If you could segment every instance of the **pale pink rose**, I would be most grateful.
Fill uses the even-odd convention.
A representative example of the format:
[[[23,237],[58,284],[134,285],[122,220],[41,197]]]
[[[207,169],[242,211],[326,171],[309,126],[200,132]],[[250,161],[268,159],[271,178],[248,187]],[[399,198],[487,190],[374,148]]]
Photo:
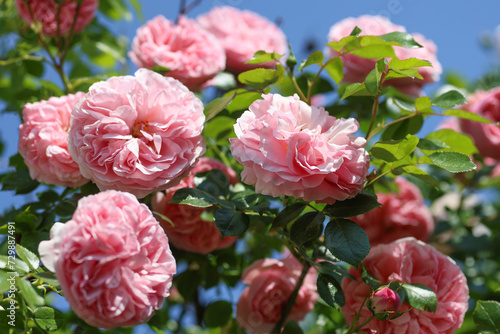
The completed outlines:
[[[500,127],[495,124],[489,124],[460,119],[459,122],[462,132],[470,136],[473,140],[481,156],[486,157],[490,157],[500,162]],[[468,98],[468,103],[461,108],[484,117],[494,122],[500,122],[500,86],[487,91],[478,91]]]
[[[81,175],[77,164],[71,157],[68,151],[68,133],[70,122],[71,111],[76,102],[84,96],[83,91],[78,93],[60,97],[54,97],[34,103],[27,103],[23,109],[23,123],[19,128],[19,140],[18,149],[29,170],[31,178],[43,183],[74,188],[79,187],[89,181]]]
[[[43,264],[51,271],[55,272],[64,295],[74,312],[91,326],[109,329],[114,327],[131,326],[147,322],[169,294],[173,276],[176,272],[176,264],[169,248],[167,237],[147,206],[141,203],[131,194],[111,190],[82,198],[71,220],[63,224],[57,223],[52,227],[50,240],[40,242],[39,251]]]
[[[240,117],[234,127],[237,138],[230,138],[230,148],[235,159],[243,165],[242,181],[255,187],[257,193],[274,196],[288,195],[310,201],[329,203],[354,197],[362,188],[369,165],[369,156],[365,148],[366,140],[353,134],[360,128],[356,119],[338,119],[328,115],[324,108],[310,106],[300,100],[298,96],[284,97],[278,94],[263,95],[263,100],[257,100]]]
[[[59,35],[64,36],[70,33],[72,25],[74,24],[73,33],[79,33],[91,22],[98,7],[98,0],[83,0],[77,12],[78,1],[74,0],[63,0],[59,10],[59,21],[57,18],[58,8],[57,1],[53,0],[16,0],[16,4],[20,15],[26,21],[31,24],[34,18],[35,22],[41,22],[44,35],[51,37]],[[74,22],[76,17],[76,22]]]
[[[200,90],[207,81],[211,79],[218,73],[224,69],[226,59],[224,50],[217,39],[211,34],[202,28],[193,20],[181,16],[177,24],[168,20],[163,16],[159,15],[139,28],[133,40],[129,56],[137,66],[151,69],[156,66],[162,66],[169,70],[165,75],[177,79],[193,91]]]
[[[197,18],[198,23],[204,28],[216,36],[221,43],[226,53],[226,70],[235,73],[239,73],[256,68],[274,68],[277,62],[269,62],[258,64],[246,64],[246,62],[253,58],[255,52],[262,50],[268,52],[274,52],[281,55],[286,54],[288,47],[287,39],[284,34],[278,26],[267,19],[249,10],[240,10],[236,8],[228,6],[214,8],[208,13],[201,15]]]
[[[205,145],[202,135],[203,124],[205,119],[202,102],[180,82],[172,78],[165,77],[146,69],[139,69],[134,76],[115,77],[92,85],[85,97],[76,104],[72,112],[71,123],[69,134],[69,153],[79,165],[82,174],[93,181],[101,190],[112,189],[130,192],[141,198],[156,190],[163,190],[176,185],[187,175],[205,150]]]
[[[222,237],[214,222],[203,220],[202,213],[208,209],[202,208],[198,208],[181,204],[169,204],[170,201],[177,190],[183,188],[195,188],[195,178],[196,174],[206,172],[214,169],[218,169],[224,172],[228,178],[230,184],[234,184],[238,182],[237,176],[233,169],[214,159],[210,158],[202,157],[187,177],[182,180],[180,184],[167,190],[166,193],[160,192],[156,193],[152,199],[152,210],[161,214],[169,218],[175,226],[168,222],[160,219],[160,223],[167,235],[171,244],[176,248],[196,253],[207,254],[217,249],[227,248],[236,242],[237,237],[230,236]]]
[[[388,244],[382,244],[372,248],[368,256],[363,260],[363,264],[370,273],[383,284],[394,281],[412,284],[423,284],[435,292],[438,300],[436,313],[410,308],[406,302],[401,307],[400,312],[410,311],[393,320],[382,321],[374,319],[364,326],[361,331],[384,334],[416,333],[437,334],[450,334],[460,327],[468,307],[469,292],[465,276],[458,265],[450,258],[442,254],[431,246],[413,238],[403,238]],[[371,294],[371,288],[361,280],[361,275],[356,268],[352,267],[349,271],[358,281],[345,277],[341,285],[345,295],[346,301],[342,309],[346,321],[349,325],[365,298]],[[365,305],[361,310],[360,324],[373,314]]]
[[[363,228],[369,237],[370,243],[373,246],[383,243],[388,243],[403,237],[413,237],[426,242],[434,230],[434,222],[430,210],[425,204],[421,193],[417,186],[402,177],[398,177],[394,180],[399,189],[398,193],[377,193],[377,200],[382,206],[374,209],[367,213],[350,218]]]
[[[302,265],[292,255],[282,260],[268,259],[258,260],[245,269],[242,278],[243,283],[248,284],[239,299],[236,312],[236,320],[240,326],[254,333],[270,333],[279,320],[284,309],[302,271]],[[308,272],[300,289],[294,305],[286,320],[300,321],[313,309],[318,297],[316,290],[317,273],[312,267]]]
[[[424,48],[417,48],[409,49],[401,47],[394,47],[395,53],[398,59],[403,60],[411,58],[416,58],[426,60],[432,63],[432,67],[421,67],[418,72],[424,79],[401,78],[390,79],[385,82],[385,86],[391,86],[406,94],[413,96],[418,96],[422,94],[422,89],[424,85],[439,81],[442,71],[442,67],[437,58],[437,48],[435,44],[420,34],[416,33],[411,35]],[[402,32],[406,32],[405,27],[394,24],[384,17],[380,16],[363,15],[357,18],[347,18],[337,23],[331,27],[328,37],[328,41],[337,41],[349,35],[356,25],[362,30],[361,35],[381,35],[397,31]],[[348,83],[363,82],[370,71],[374,69],[377,59],[367,59],[356,56],[350,54],[342,55],[345,71],[343,81]],[[336,53],[331,51],[332,55]]]

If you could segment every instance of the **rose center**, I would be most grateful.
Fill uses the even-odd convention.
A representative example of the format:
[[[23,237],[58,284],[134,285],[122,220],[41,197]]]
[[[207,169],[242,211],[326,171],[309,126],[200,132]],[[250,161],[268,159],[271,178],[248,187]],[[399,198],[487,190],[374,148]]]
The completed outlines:
[[[148,132],[148,129],[149,125],[147,121],[141,121],[135,124],[134,125],[132,129],[132,136],[135,138],[140,138],[144,137],[142,133],[140,132],[143,131]]]

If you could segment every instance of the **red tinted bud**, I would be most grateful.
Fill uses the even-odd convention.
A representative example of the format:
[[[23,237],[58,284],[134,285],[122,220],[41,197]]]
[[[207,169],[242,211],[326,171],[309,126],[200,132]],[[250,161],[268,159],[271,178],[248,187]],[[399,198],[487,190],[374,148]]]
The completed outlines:
[[[401,306],[401,300],[398,294],[393,290],[387,287],[383,287],[374,292],[368,303],[368,306],[375,316],[380,315],[387,315],[386,320],[389,316],[389,314],[396,314]]]

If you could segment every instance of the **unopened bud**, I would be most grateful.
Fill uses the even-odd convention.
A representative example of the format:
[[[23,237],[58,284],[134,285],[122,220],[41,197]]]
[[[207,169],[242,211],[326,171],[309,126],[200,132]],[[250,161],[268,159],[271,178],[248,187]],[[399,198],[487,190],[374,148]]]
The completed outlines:
[[[401,300],[398,294],[393,290],[387,287],[383,287],[374,292],[368,302],[368,307],[372,312],[375,317],[380,320],[387,320],[391,315],[395,315],[401,307]]]

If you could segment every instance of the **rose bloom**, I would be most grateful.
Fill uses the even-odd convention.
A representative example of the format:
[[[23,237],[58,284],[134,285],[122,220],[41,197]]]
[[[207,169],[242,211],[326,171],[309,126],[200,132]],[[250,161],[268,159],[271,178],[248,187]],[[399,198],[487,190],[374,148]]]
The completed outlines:
[[[59,11],[59,21],[57,18],[58,8],[57,1],[53,0],[15,0],[20,16],[30,24],[32,23],[34,18],[36,22],[41,22],[44,35],[51,37],[59,35],[64,36],[69,34],[74,23],[73,33],[79,33],[91,22],[98,7],[98,0],[83,0],[77,13],[77,0],[70,0],[62,1]],[[76,22],[74,22],[76,17]]]
[[[162,190],[178,184],[189,172],[206,149],[202,134],[202,130],[205,119],[202,102],[180,82],[145,69],[140,69],[132,76],[115,77],[93,84],[84,98],[77,103],[73,109],[69,134],[69,150],[71,155],[78,163],[82,174],[96,183],[100,190],[112,189],[130,192],[141,198],[156,190]]]
[[[152,68],[156,66],[161,66],[169,69],[165,75],[177,79],[193,91],[200,90],[207,81],[211,79],[218,73],[224,69],[226,59],[224,50],[217,39],[211,34],[202,28],[193,20],[181,16],[176,24],[159,15],[148,22],[137,30],[136,36],[134,37],[129,55],[134,63],[139,67]]]
[[[495,124],[489,124],[460,119],[459,124],[461,131],[472,138],[481,156],[492,158],[500,162],[500,127]],[[487,91],[478,91],[468,98],[468,103],[461,108],[474,113],[475,113],[488,119],[494,122],[500,122],[500,86]]]
[[[412,236],[423,241],[427,241],[434,229],[434,221],[431,213],[429,209],[425,204],[420,190],[412,183],[402,177],[398,177],[394,180],[399,189],[399,193],[377,193],[377,200],[382,206],[374,209],[367,213],[350,218],[363,228],[369,237],[370,243],[373,246],[383,243],[388,243],[400,238]]]
[[[287,303],[289,298],[293,291],[303,268],[299,261],[291,255],[283,260],[265,259],[258,260],[243,271],[242,282],[249,285],[243,292],[237,304],[236,319],[240,326],[254,333],[270,333],[281,317],[282,312]],[[317,273],[312,267],[308,272],[299,291],[294,305],[286,321],[294,320],[298,322],[313,309],[318,297],[316,290]]]
[[[398,311],[401,306],[401,300],[398,294],[393,290],[387,287],[385,287],[374,291],[368,302],[368,307],[374,315],[385,317],[386,316],[393,317]]]
[[[353,134],[360,128],[356,119],[338,119],[328,115],[324,108],[310,106],[300,100],[298,96],[284,97],[278,94],[263,95],[263,100],[257,100],[240,117],[234,127],[237,138],[230,138],[230,148],[235,159],[243,165],[242,181],[255,187],[257,193],[274,196],[288,195],[310,201],[329,203],[354,197],[362,188],[369,165],[369,156],[365,148],[366,140]]]
[[[384,321],[373,319],[360,330],[374,334],[379,333],[387,334],[415,333],[451,334],[461,326],[466,311],[468,307],[468,288],[466,279],[459,266],[450,258],[440,253],[431,246],[413,238],[403,238],[388,244],[382,244],[372,248],[368,256],[363,260],[363,264],[370,273],[383,284],[394,281],[412,284],[423,284],[435,292],[438,300],[436,313],[411,308],[405,303],[400,307],[400,312],[409,311],[394,320]],[[349,325],[353,319],[354,315],[359,309],[365,298],[371,294],[371,288],[362,281],[360,272],[352,266],[349,273],[355,277],[357,281],[347,278],[343,279],[341,286],[346,298],[345,304],[342,308],[342,312]],[[365,305],[361,311],[360,323],[367,319],[372,313]]]
[[[23,109],[23,123],[19,128],[19,140],[18,149],[29,170],[31,178],[47,184],[76,188],[88,182],[80,173],[78,165],[71,157],[68,151],[68,132],[70,121],[71,111],[76,102],[84,96],[83,92],[60,97],[54,97],[34,103],[27,103]]]
[[[176,248],[196,253],[207,254],[217,249],[221,249],[231,246],[238,238],[231,236],[222,237],[214,222],[203,220],[201,215],[207,208],[198,208],[181,204],[168,204],[177,190],[183,188],[195,188],[195,177],[197,173],[201,173],[216,169],[222,170],[229,180],[230,184],[234,184],[238,182],[237,175],[231,168],[216,160],[211,158],[202,157],[186,178],[182,180],[180,184],[167,190],[166,193],[160,192],[156,193],[152,199],[152,210],[166,216],[172,221],[175,226],[165,220],[160,220],[161,225],[164,229],[168,237],[171,244]]]
[[[239,73],[256,68],[274,68],[277,62],[269,62],[257,64],[246,64],[246,62],[253,58],[255,52],[262,50],[268,52],[274,52],[283,56],[287,51],[288,45],[287,40],[284,34],[278,26],[267,19],[249,10],[240,10],[236,8],[228,6],[214,7],[211,11],[198,17],[197,22],[204,28],[216,36],[221,43],[226,53],[226,70],[235,73]]]
[[[435,44],[420,34],[415,33],[411,35],[424,48],[419,48],[409,49],[401,47],[394,47],[395,53],[398,59],[402,60],[412,58],[427,60],[432,63],[432,67],[427,66],[419,68],[418,72],[424,79],[400,78],[390,79],[385,82],[385,85],[391,86],[406,94],[413,96],[418,96],[422,94],[422,87],[427,84],[433,83],[439,81],[442,70],[441,65],[437,59],[437,48]],[[362,30],[361,35],[381,35],[396,31],[402,32],[406,32],[405,27],[393,24],[386,18],[382,16],[363,15],[357,18],[350,17],[339,22],[331,27],[328,37],[328,41],[338,41],[344,37],[349,36],[356,25]],[[370,71],[374,69],[377,59],[368,59],[348,54],[342,56],[345,69],[343,81],[348,83],[363,82]],[[336,53],[331,50],[332,56]]]
[[[176,271],[176,264],[169,248],[167,237],[147,206],[141,203],[131,194],[111,190],[82,198],[71,220],[64,224],[58,223],[54,224],[50,232],[50,240],[40,242],[39,251],[43,264],[50,270],[56,273],[64,295],[74,312],[90,325],[108,329],[120,326],[131,326],[147,322],[169,294],[173,276]]]

